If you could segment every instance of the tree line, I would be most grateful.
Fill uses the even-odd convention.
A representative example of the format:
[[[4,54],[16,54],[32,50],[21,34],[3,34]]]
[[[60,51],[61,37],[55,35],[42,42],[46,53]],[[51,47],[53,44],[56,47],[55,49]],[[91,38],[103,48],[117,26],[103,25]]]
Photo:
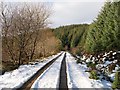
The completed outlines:
[[[88,24],[77,24],[79,25],[74,25],[62,26],[58,28],[53,29],[54,34],[55,32],[56,37],[60,39],[62,43],[61,49],[64,50],[69,50],[79,47],[80,49],[80,46],[82,50],[82,45],[84,44],[86,35],[87,34],[87,30],[89,26]]]
[[[56,36],[60,39],[62,43],[62,47],[65,48],[65,46],[69,47],[70,51],[75,53],[80,54],[81,52],[92,53],[92,54],[95,53],[103,52],[113,50],[120,50],[120,1],[118,2],[106,2],[104,6],[102,8],[97,17],[90,25],[84,24],[74,25],[62,26],[53,30]]]

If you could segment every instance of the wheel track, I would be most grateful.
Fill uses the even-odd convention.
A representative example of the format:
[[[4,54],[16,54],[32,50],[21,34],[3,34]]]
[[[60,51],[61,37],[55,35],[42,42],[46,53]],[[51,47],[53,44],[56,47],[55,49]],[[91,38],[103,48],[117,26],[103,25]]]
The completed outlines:
[[[66,52],[62,61],[60,72],[59,85],[59,90],[68,90],[67,79],[66,66]]]
[[[56,57],[46,64],[40,69],[27,81],[19,88],[15,89],[18,90],[30,90],[31,87],[35,81],[44,71],[58,59],[63,53],[62,53]]]

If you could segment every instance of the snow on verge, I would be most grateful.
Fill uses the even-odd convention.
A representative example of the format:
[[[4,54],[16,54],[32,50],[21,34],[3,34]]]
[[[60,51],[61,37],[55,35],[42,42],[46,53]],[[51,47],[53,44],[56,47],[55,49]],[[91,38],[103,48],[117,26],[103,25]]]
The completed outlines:
[[[0,90],[3,88],[17,88],[23,85],[23,83],[24,83],[32,76],[42,67],[47,63],[53,59],[54,58],[61,54],[63,52],[61,52],[55,55],[53,55],[43,60],[42,61],[44,62],[40,62],[34,65],[21,65],[19,68],[9,72],[7,72],[3,75],[0,75]]]
[[[110,83],[106,81],[102,81],[98,80],[89,79],[89,73],[85,72],[86,68],[86,66],[84,65],[78,64],[80,65],[77,64],[75,58],[73,57],[68,53],[66,53],[66,57],[67,67],[68,85],[69,88],[110,88],[111,86],[111,84]]]
[[[41,74],[33,84],[31,88],[58,88],[59,81],[59,77],[61,65],[64,55],[63,53],[48,69],[47,67],[47,71],[46,69],[42,74],[42,76]]]

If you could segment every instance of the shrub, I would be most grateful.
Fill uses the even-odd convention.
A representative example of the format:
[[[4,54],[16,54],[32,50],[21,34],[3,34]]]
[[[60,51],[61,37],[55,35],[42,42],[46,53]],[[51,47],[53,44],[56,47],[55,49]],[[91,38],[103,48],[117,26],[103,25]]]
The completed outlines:
[[[97,71],[96,70],[92,70],[90,73],[90,77],[88,78],[92,79],[96,79],[95,80],[99,79],[97,75]]]
[[[92,68],[90,69],[94,70],[96,69],[96,65],[91,62],[89,62],[88,64],[87,62],[87,67]]]
[[[112,88],[115,89],[120,89],[120,71],[117,71],[115,75],[115,79],[112,85]]]

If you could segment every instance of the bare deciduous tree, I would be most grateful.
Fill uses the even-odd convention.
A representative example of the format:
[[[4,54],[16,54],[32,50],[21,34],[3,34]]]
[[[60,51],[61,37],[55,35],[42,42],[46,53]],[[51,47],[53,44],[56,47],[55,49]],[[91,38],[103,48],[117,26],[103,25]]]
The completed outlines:
[[[46,6],[49,4],[41,3],[38,4],[34,3],[16,3],[16,6],[11,6],[10,3],[4,4],[6,3],[2,3],[1,6],[1,16],[0,14],[1,21],[2,33],[3,41],[11,59],[12,60],[16,63],[17,61],[18,65],[23,64],[23,63],[25,60],[29,61],[33,59],[35,52],[38,40],[39,32],[41,30],[45,28],[48,24],[48,19],[51,13],[49,7]]]

